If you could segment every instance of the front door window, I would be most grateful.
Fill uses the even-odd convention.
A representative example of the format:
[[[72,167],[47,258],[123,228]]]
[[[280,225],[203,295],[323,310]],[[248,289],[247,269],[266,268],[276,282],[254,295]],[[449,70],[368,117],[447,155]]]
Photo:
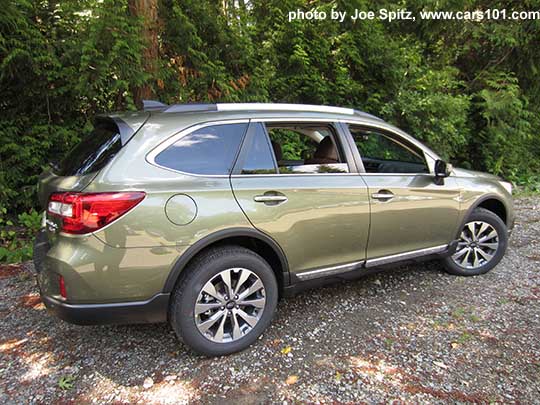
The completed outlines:
[[[364,167],[367,173],[428,173],[429,171],[423,152],[417,148],[387,134],[370,129],[351,126],[350,131],[361,156]]]

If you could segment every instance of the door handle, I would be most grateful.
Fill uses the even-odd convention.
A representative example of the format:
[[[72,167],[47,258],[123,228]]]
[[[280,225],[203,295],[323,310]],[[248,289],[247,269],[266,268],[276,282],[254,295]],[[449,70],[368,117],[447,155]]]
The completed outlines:
[[[379,190],[379,191],[380,192],[374,193],[370,196],[374,199],[384,201],[388,201],[394,198],[394,194],[391,192],[387,190]]]
[[[271,193],[266,193],[262,195],[257,195],[253,198],[255,202],[260,202],[264,203],[268,205],[276,205],[282,203],[284,203],[288,201],[288,199],[285,195],[281,194]]]

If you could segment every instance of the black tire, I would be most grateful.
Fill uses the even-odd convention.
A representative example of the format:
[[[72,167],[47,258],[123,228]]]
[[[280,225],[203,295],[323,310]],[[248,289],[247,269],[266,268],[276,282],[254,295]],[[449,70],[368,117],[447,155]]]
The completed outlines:
[[[169,321],[178,338],[197,353],[209,356],[218,356],[225,355],[240,351],[253,344],[269,325],[274,315],[278,299],[278,286],[274,272],[266,261],[256,253],[248,249],[238,246],[224,246],[207,250],[198,255],[183,272],[183,276],[173,293],[169,311]],[[201,333],[196,325],[195,307],[199,294],[207,282],[224,270],[232,268],[243,268],[249,270],[259,277],[264,286],[266,302],[259,320],[251,330],[239,339],[231,342],[219,343],[210,340]]]
[[[445,257],[442,261],[448,273],[460,276],[473,276],[487,273],[497,265],[501,260],[506,252],[508,241],[508,237],[507,228],[504,222],[497,215],[490,211],[482,208],[476,208],[470,215],[465,222],[466,224],[472,221],[482,221],[492,226],[497,232],[498,242],[498,246],[491,259],[486,263],[478,267],[468,268],[460,265],[453,260],[451,256]],[[457,238],[461,237],[458,233]],[[462,231],[460,228],[460,235]]]

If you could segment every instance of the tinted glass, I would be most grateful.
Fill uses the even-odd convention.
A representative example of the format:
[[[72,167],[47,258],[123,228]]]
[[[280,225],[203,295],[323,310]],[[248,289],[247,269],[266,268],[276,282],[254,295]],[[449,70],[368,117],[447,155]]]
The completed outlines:
[[[256,124],[256,132],[252,139],[252,143],[248,151],[242,170],[242,174],[275,174],[276,170],[269,143],[262,124]]]
[[[336,173],[348,173],[348,166],[340,157],[337,140],[330,126],[311,123],[277,123],[275,124],[267,124],[267,128],[277,161],[280,174],[313,174]]]
[[[92,132],[83,138],[77,146],[71,150],[60,164],[55,167],[55,172],[62,176],[73,176],[82,175],[98,171],[106,165],[118,152],[122,147],[120,133],[116,124],[112,121],[99,121]]]
[[[227,124],[208,126],[197,130],[183,137],[156,156],[155,162],[162,166],[187,173],[209,175],[226,175],[230,173],[239,147],[247,127],[247,123],[240,123],[238,124]]]
[[[350,130],[360,154],[365,168],[367,172],[382,173],[419,173],[428,171],[427,165],[423,156],[423,153],[413,146],[409,146],[381,133],[376,132],[360,128],[351,127]]]
[[[278,162],[282,160],[287,161],[297,160],[298,161],[312,157],[317,147],[317,142],[305,135],[295,130],[281,127],[276,128],[268,127],[268,130],[271,141],[275,144],[279,144],[281,148],[280,156],[276,156]]]

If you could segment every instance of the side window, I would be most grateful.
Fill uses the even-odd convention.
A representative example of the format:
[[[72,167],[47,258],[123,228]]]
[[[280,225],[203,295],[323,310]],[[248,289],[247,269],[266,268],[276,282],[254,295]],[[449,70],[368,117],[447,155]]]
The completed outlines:
[[[192,174],[211,175],[228,175],[232,168],[237,153],[248,125],[247,123],[240,123],[236,124],[223,124],[204,127],[197,130],[184,136],[161,152],[155,158],[155,163],[164,167]]]
[[[251,144],[248,149],[243,165],[241,173],[244,174],[276,174],[276,169],[269,142],[263,125],[259,123],[255,123],[255,133],[251,140]]]
[[[341,147],[332,126],[328,124],[314,123],[267,123],[266,126],[280,174],[309,174],[332,173],[345,173],[349,171],[347,163],[342,157]]]
[[[402,141],[394,138],[384,133],[369,129],[359,127],[351,126],[349,128],[362,159],[366,172],[371,173],[427,173],[429,170],[422,151],[412,145],[407,144],[406,141]]]

